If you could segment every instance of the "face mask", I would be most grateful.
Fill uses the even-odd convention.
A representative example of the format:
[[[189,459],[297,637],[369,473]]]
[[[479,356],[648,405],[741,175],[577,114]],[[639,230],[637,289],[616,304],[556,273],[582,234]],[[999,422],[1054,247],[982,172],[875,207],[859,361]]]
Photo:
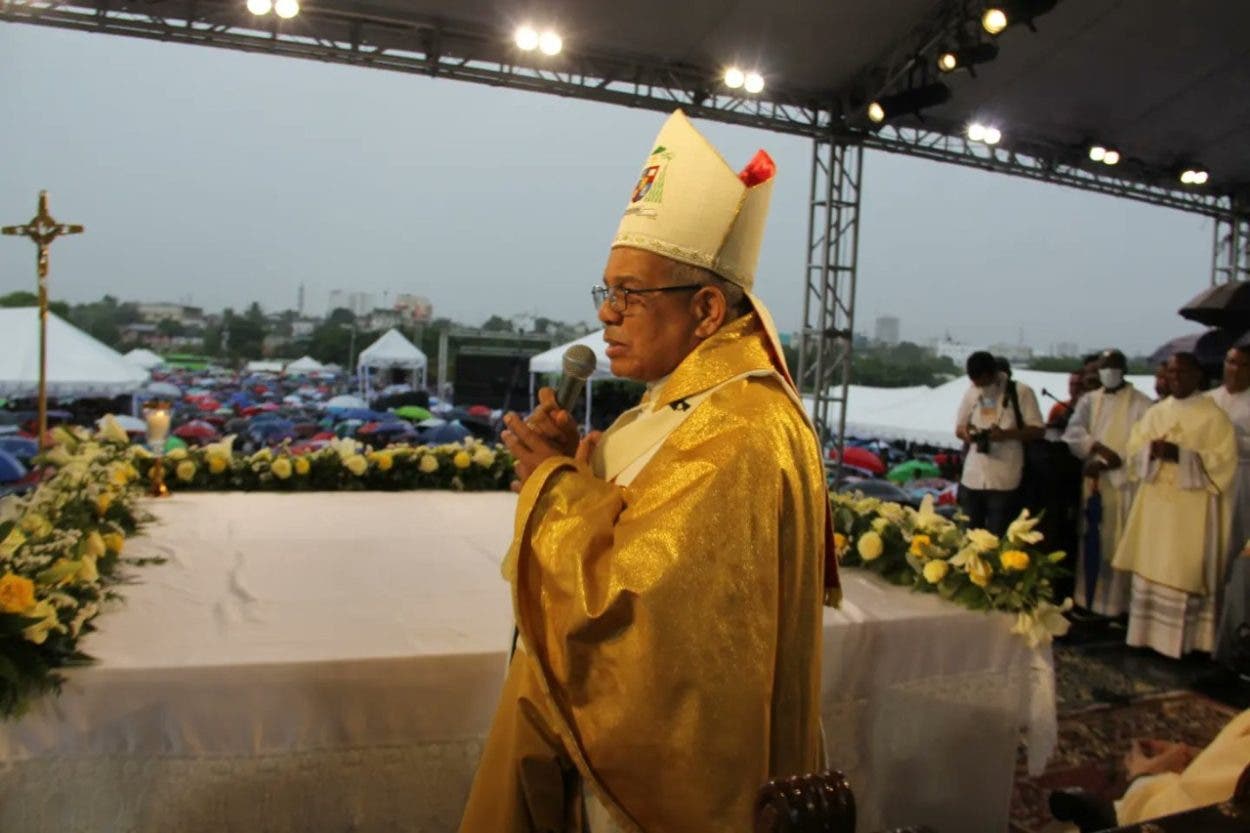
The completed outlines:
[[[1105,368],[1098,371],[1099,378],[1104,388],[1115,388],[1119,387],[1123,380],[1123,371],[1115,368]]]

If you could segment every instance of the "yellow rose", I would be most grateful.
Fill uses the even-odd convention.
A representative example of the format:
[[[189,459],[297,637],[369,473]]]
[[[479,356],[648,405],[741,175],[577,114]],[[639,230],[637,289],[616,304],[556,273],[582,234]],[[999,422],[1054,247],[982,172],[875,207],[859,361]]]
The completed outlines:
[[[129,474],[126,469],[131,467],[127,464],[117,463],[109,466],[109,477],[112,484],[119,487],[127,485],[130,480]]]
[[[31,513],[24,516],[20,523],[23,531],[29,535],[37,538],[46,536],[52,532],[53,528],[51,523],[42,515],[38,513]]]
[[[461,450],[454,455],[453,460],[453,465],[457,468],[462,470],[467,468],[471,465],[472,459],[467,451]]]
[[[165,456],[172,461],[179,461],[187,458],[188,454],[187,449],[180,447],[176,447],[169,451]]]
[[[84,556],[79,563],[79,568],[74,577],[79,581],[85,583],[90,583],[98,580],[99,576],[96,564],[97,560],[95,556]]]
[[[26,542],[26,536],[19,527],[15,526],[0,544],[0,555],[11,556]]]
[[[184,460],[176,466],[175,472],[178,479],[184,482],[190,482],[196,474],[197,468],[194,462],[190,460]]]
[[[909,550],[910,554],[916,556],[925,556],[927,547],[931,546],[931,538],[927,535],[922,534],[913,536]]]
[[[216,475],[223,473],[228,466],[228,462],[227,458],[219,454],[210,454],[208,457],[208,467],[211,474]]]
[[[122,552],[125,542],[125,538],[124,534],[115,531],[113,532],[105,533],[102,537],[109,551],[118,554]]]
[[[291,476],[293,469],[291,461],[284,457],[280,457],[274,460],[271,466],[271,471],[275,477],[281,480],[287,479]]]
[[[986,560],[974,555],[968,560],[968,572],[970,580],[975,584],[983,588],[989,585],[993,574],[993,570],[990,564]]]
[[[857,545],[857,550],[859,554],[864,561],[871,561],[881,556],[884,548],[883,542],[879,534],[875,532],[869,531],[860,536]]]
[[[835,555],[839,558],[847,551],[849,544],[847,537],[841,533],[834,532]]]
[[[438,459],[434,455],[428,454],[423,454],[420,459],[418,465],[419,470],[424,473],[429,474],[436,472],[440,466]]]
[[[1000,559],[1003,569],[1010,571],[1023,571],[1028,568],[1030,561],[1028,554],[1019,550],[1007,550],[1001,554]]]
[[[9,613],[23,613],[31,608],[35,603],[35,584],[27,578],[10,573],[6,573],[0,580],[0,610]]]
[[[305,457],[297,457],[294,462],[294,470],[296,474],[302,476],[307,474],[310,470],[310,463]]]
[[[480,447],[472,454],[472,462],[477,465],[483,468],[490,468],[495,462],[496,456],[495,452],[485,447]]]
[[[343,464],[350,472],[356,476],[363,476],[367,470],[367,462],[365,458],[359,454],[353,454],[343,459]]]
[[[64,627],[60,625],[55,607],[49,601],[41,601],[25,613],[32,618],[38,617],[42,620],[24,629],[23,634],[27,640],[36,644],[41,644],[46,641],[47,633],[52,630],[64,630]]]
[[[98,531],[92,530],[83,540],[80,546],[80,552],[85,556],[96,558],[106,555],[107,549],[106,541]]]
[[[374,457],[378,470],[384,472],[390,470],[393,466],[393,456],[387,452],[378,452]]]
[[[944,561],[939,559],[935,559],[927,562],[924,567],[923,574],[926,580],[931,584],[937,584],[941,582],[949,572],[949,565]]]
[[[98,516],[104,516],[107,512],[111,505],[113,498],[111,494],[107,492],[98,495],[95,503]]]

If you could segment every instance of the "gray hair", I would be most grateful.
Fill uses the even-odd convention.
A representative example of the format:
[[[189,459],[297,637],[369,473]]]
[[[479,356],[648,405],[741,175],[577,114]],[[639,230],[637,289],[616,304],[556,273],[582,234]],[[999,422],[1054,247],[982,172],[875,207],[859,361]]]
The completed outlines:
[[[739,286],[700,266],[674,261],[671,278],[678,283],[690,283],[713,287],[719,290],[725,298],[727,307],[726,323],[746,313],[748,306],[744,290]]]

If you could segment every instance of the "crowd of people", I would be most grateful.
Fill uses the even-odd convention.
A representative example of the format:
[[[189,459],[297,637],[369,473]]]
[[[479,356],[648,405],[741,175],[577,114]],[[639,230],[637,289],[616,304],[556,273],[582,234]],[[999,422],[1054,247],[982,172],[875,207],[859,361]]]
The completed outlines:
[[[1238,345],[1227,351],[1219,384],[1209,389],[1204,369],[1192,353],[1178,352],[1157,370],[1154,399],[1126,381],[1127,359],[1113,348],[1084,358],[1081,371],[1071,374],[1068,401],[1057,404],[1043,421],[1034,390],[1011,378],[1010,366],[986,351],[972,354],[965,365],[971,383],[956,416],[956,436],[965,443],[965,463],[960,477],[959,502],[971,525],[1001,535],[1022,507],[1043,515],[1042,529],[1053,547],[1074,554],[1071,591],[1082,615],[1093,617],[1127,617],[1127,642],[1177,658],[1190,651],[1205,651],[1240,671],[1250,673],[1250,573],[1245,557],[1250,537],[1250,346]]]

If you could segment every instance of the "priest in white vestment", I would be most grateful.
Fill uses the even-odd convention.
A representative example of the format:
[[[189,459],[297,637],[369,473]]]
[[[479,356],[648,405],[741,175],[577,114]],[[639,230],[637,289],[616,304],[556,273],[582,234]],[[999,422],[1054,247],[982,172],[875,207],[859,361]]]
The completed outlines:
[[[1229,664],[1245,665],[1244,661],[1236,663],[1237,632],[1239,627],[1250,622],[1250,556],[1242,557],[1250,544],[1250,346],[1243,345],[1230,348],[1224,362],[1223,385],[1207,395],[1227,414],[1236,431],[1239,455],[1234,488],[1234,506],[1230,528],[1228,579],[1215,658]],[[1243,672],[1250,672],[1248,667]]]
[[[1152,407],[1131,431],[1125,461],[1140,485],[1112,566],[1133,573],[1127,644],[1148,647],[1175,659],[1192,650],[1213,651],[1227,552],[1232,505],[1232,488],[1237,462],[1237,442],[1232,424],[1215,401],[1199,392],[1203,372],[1194,354],[1180,352],[1169,359],[1170,397]]]
[[[1102,616],[1118,616],[1128,611],[1131,574],[1113,569],[1111,563],[1122,535],[1131,507],[1136,484],[1130,477],[1125,461],[1130,432],[1152,404],[1152,400],[1125,380],[1127,361],[1121,350],[1107,350],[1099,358],[1100,388],[1081,397],[1062,437],[1072,453],[1084,466],[1079,560],[1076,564],[1076,603]],[[1091,507],[1100,504],[1101,508],[1097,548],[1087,547]],[[1087,561],[1097,561],[1096,568]]]

